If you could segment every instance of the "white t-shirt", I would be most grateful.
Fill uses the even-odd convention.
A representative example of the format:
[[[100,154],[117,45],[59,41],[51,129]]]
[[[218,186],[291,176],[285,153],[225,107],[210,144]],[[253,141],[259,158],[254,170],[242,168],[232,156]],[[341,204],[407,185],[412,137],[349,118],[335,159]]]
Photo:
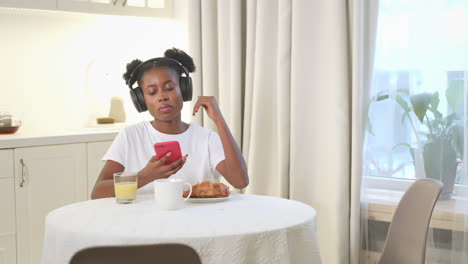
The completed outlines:
[[[189,154],[187,160],[183,167],[175,174],[169,177],[174,178],[182,179],[193,185],[203,181],[218,181],[221,175],[216,169],[217,164],[225,159],[224,151],[218,134],[208,129],[192,123],[186,131],[180,134],[173,135],[161,133],[154,128],[149,121],[144,121],[125,128],[121,130],[102,159],[103,161],[112,160],[119,163],[125,167],[125,171],[138,172],[146,166],[152,156],[156,155],[153,144],[160,142],[173,141],[178,141],[183,155]],[[153,182],[139,189],[138,192],[149,192],[153,191]]]

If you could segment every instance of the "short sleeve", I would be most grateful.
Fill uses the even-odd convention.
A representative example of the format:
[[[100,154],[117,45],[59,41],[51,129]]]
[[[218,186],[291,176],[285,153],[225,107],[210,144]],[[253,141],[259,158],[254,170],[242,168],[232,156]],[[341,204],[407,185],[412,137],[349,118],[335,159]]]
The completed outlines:
[[[125,167],[127,162],[126,156],[128,143],[126,134],[125,129],[122,129],[116,137],[110,147],[105,154],[102,159],[103,161],[110,160],[114,161],[119,163]]]
[[[211,165],[214,170],[217,166],[221,161],[225,160],[224,150],[222,144],[221,140],[218,134],[214,132],[210,131],[209,142],[208,141],[209,149],[209,156]]]

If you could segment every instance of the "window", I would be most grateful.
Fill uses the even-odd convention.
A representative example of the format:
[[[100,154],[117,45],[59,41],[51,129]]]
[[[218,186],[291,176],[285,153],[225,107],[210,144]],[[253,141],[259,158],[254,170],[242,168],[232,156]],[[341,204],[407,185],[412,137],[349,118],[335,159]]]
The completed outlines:
[[[435,145],[428,145],[439,137],[444,139],[439,152],[445,151],[450,141],[457,155],[455,184],[468,184],[468,182],[461,174],[463,155],[464,122],[468,76],[468,4],[465,0],[427,1],[380,0],[373,78],[371,92],[372,101],[369,107],[369,122],[364,149],[365,154],[364,171],[365,175],[377,180],[391,179],[397,181],[417,178],[418,164],[432,165],[430,155],[423,151]],[[429,103],[426,115],[418,117],[412,103],[416,99]],[[422,160],[418,163],[418,151],[422,152]],[[413,108],[406,112],[404,105]]]

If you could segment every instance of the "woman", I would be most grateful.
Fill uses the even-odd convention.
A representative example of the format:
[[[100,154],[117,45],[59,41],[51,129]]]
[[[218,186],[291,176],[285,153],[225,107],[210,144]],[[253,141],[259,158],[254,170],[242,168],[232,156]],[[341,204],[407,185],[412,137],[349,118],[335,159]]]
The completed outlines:
[[[139,60],[135,60],[128,64],[124,78],[128,83],[130,78],[136,80],[144,97],[143,108],[148,110],[155,120],[141,122],[123,129],[118,135],[103,158],[106,162],[98,178],[91,195],[92,199],[115,196],[113,178],[113,173],[124,171],[138,171],[138,191],[153,191],[151,183],[155,180],[165,178],[179,178],[193,184],[205,181],[216,180],[222,175],[234,188],[245,188],[249,182],[246,165],[238,146],[233,138],[214,97],[210,96],[200,96],[193,109],[194,116],[202,107],[216,125],[220,136],[214,132],[195,124],[188,124],[181,121],[181,112],[183,105],[183,92],[180,86],[181,75],[184,71],[183,67],[189,72],[193,72],[195,68],[192,58],[181,50],[173,48],[165,51],[164,58],[143,63]],[[155,142],[178,141],[185,156],[170,164],[164,165],[170,153],[159,160],[156,157],[153,146]]]

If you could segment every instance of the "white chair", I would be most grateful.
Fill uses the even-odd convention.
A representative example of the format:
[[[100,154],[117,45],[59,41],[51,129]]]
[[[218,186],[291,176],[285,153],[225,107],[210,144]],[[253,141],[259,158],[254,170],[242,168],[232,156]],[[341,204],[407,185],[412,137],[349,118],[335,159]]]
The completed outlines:
[[[429,224],[435,204],[440,194],[443,185],[439,180],[427,179],[420,179],[414,182],[405,193],[401,199],[396,209],[391,222],[383,251],[378,264],[425,264],[426,243]]]

